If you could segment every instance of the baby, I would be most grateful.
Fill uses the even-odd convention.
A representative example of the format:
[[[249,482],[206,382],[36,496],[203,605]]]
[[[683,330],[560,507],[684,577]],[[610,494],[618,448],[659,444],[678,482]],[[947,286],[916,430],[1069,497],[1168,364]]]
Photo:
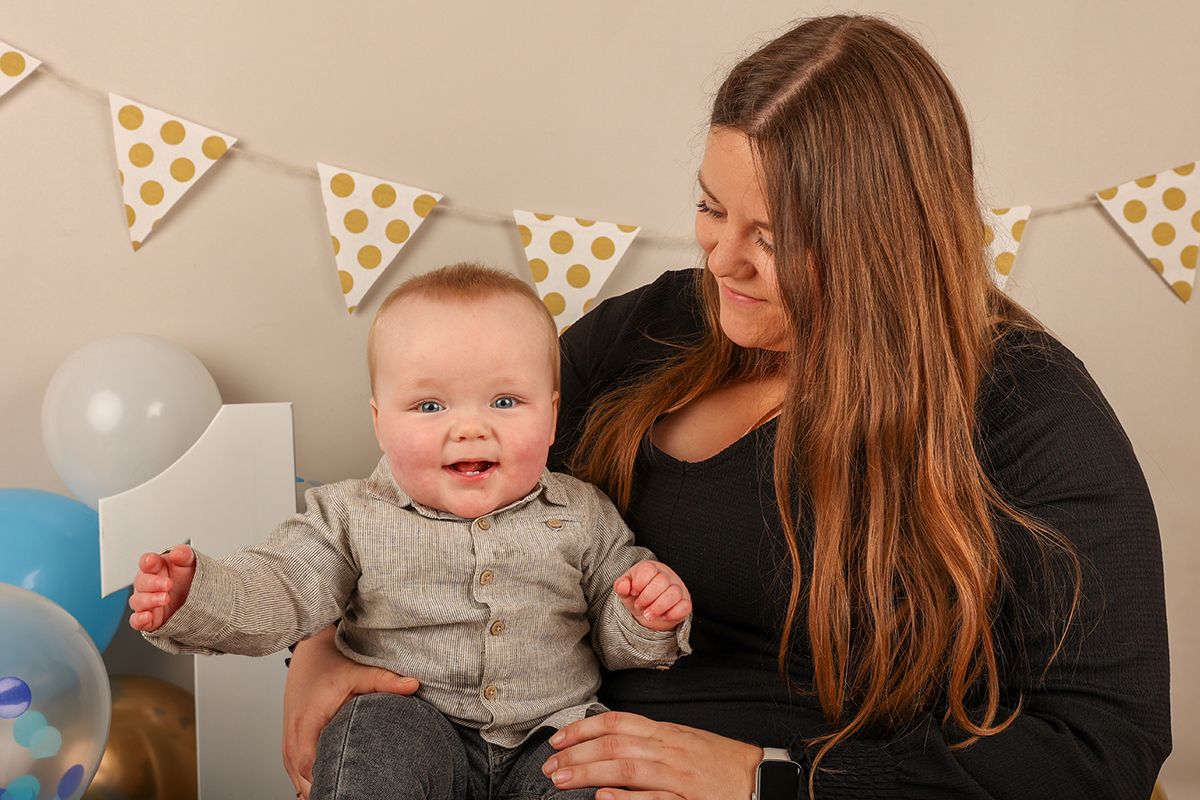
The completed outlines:
[[[347,657],[421,680],[416,697],[368,694],[348,702],[321,735],[310,798],[539,797],[591,797],[594,790],[557,791],[539,768],[553,752],[546,739],[558,727],[604,709],[596,700],[600,663],[610,670],[667,666],[689,651],[690,597],[679,576],[637,545],[611,502],[595,487],[545,468],[557,421],[559,356],[555,324],[536,294],[512,274],[462,263],[407,281],[383,301],[370,331],[368,346],[374,428],[384,455],[370,478],[326,485],[307,492],[307,510],[280,524],[265,543],[217,560],[185,545],[141,557],[131,600],[131,626],[168,653],[264,655],[286,647],[339,619],[336,644]]]

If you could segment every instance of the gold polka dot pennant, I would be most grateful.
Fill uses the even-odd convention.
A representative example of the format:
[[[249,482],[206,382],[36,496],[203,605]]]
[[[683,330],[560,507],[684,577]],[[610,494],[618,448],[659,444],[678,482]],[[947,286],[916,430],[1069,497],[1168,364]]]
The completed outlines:
[[[985,210],[984,218],[987,247],[987,257],[993,279],[999,288],[1004,289],[1011,273],[1023,233],[1032,210],[1031,206]]]
[[[5,94],[30,75],[42,62],[26,53],[1,41],[0,42],[0,97]]]
[[[236,138],[120,96],[109,94],[117,162],[125,204],[125,215],[133,248],[137,251],[156,225],[178,201],[236,142]]]
[[[1197,255],[1200,248],[1200,168],[1193,162],[1157,174],[1144,177],[1096,193],[1105,210],[1140,250],[1152,267],[1180,299],[1186,303],[1191,299],[1197,271]]]
[[[514,216],[518,232],[529,262],[536,290],[555,319],[560,333],[590,310],[598,293],[638,233],[639,227],[572,217],[515,210]]]
[[[354,314],[363,297],[388,267],[444,195],[318,162],[318,169],[340,287],[349,313]]]

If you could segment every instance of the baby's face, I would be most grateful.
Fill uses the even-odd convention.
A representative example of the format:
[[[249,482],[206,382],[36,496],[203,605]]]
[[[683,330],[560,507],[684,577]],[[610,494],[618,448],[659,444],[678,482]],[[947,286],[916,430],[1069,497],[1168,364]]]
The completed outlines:
[[[514,295],[502,294],[469,301],[410,296],[391,307],[376,336],[375,390],[372,405],[376,435],[398,485],[418,503],[472,519],[517,501],[533,490],[546,464],[548,449],[554,438],[558,398],[553,382],[551,345],[546,324],[527,300]]]

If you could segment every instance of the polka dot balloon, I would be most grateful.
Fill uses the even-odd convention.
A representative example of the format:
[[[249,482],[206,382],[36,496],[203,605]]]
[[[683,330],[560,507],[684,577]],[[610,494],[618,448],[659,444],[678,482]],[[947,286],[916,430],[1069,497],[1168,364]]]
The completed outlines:
[[[598,293],[640,230],[638,227],[588,219],[515,210],[514,217],[520,239],[526,253],[535,287],[547,308],[554,317],[560,333],[590,310]]]
[[[111,715],[111,695],[104,663],[91,639],[79,623],[61,607],[43,596],[13,585],[0,583],[0,800],[79,800],[95,773],[105,748]]]
[[[1106,211],[1143,254],[1153,269],[1183,302],[1188,302],[1192,295],[1197,269],[1197,254],[1200,249],[1200,168],[1193,162],[1154,175],[1150,175],[1098,192],[1097,196]]]
[[[117,162],[125,204],[125,216],[133,249],[138,250],[157,224],[173,206],[236,142],[236,138],[114,94],[109,94]]]
[[[0,40],[0,96],[4,95],[30,75],[41,64],[39,60],[5,43]]]

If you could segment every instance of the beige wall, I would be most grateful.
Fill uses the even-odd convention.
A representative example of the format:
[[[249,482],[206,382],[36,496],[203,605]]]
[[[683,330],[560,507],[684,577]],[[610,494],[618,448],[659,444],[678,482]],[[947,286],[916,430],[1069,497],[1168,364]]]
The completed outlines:
[[[32,52],[64,75],[141,100],[238,136],[246,147],[304,167],[321,160],[444,192],[448,203],[500,212],[516,207],[632,222],[678,237],[690,233],[692,189],[709,95],[737,54],[798,16],[833,11],[833,6],[770,2],[459,3],[294,2],[117,3],[8,1],[0,18],[0,38]],[[363,474],[376,459],[361,352],[368,315],[348,319],[335,284],[317,181],[236,155],[217,167],[135,255],[127,244],[105,103],[37,75],[0,102],[0,484],[64,491],[43,450],[39,429],[40,394],[62,358],[91,339],[122,330],[158,334],[186,346],[207,365],[227,402],[294,401],[299,474],[322,480]],[[1080,199],[1097,189],[1200,157],[1195,52],[1200,6],[1181,0],[1154,3],[1016,2],[1001,4],[879,0],[856,8],[890,14],[928,43],[961,91],[976,130],[981,184],[991,204],[1047,206]],[[1200,513],[1195,502],[1200,442],[1193,406],[1200,387],[1200,309],[1180,304],[1097,208],[1033,219],[1026,233],[1011,288],[1083,358],[1127,427],[1153,490],[1162,526],[1174,662],[1175,752],[1163,775],[1173,798],[1200,795],[1200,729],[1190,718],[1200,706],[1200,638],[1193,623],[1200,608]],[[385,290],[406,276],[452,260],[481,257],[527,273],[511,228],[437,212],[381,281]],[[695,263],[689,246],[635,243],[603,294],[627,291],[667,268]],[[124,633],[106,654],[112,671],[141,671],[187,681],[185,669]]]

